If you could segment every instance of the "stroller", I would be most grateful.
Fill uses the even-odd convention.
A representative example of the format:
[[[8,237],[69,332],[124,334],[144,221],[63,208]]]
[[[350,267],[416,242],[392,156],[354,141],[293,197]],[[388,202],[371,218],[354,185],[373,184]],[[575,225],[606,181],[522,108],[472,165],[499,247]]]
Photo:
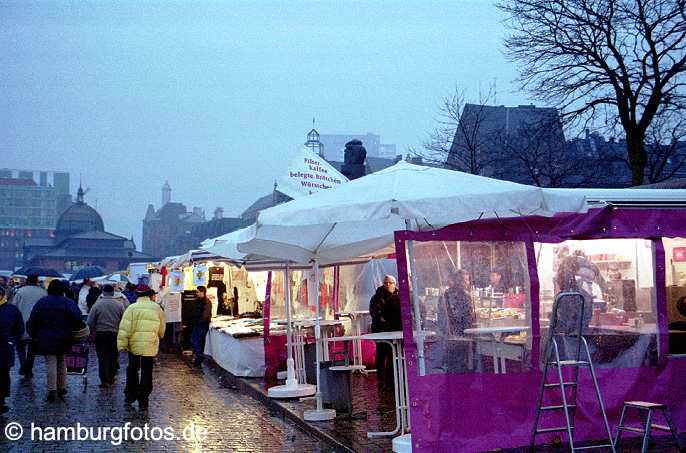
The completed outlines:
[[[88,384],[88,371],[89,349],[89,345],[86,341],[72,344],[70,351],[65,356],[65,363],[68,375],[78,375],[83,377],[83,392],[86,392]]]

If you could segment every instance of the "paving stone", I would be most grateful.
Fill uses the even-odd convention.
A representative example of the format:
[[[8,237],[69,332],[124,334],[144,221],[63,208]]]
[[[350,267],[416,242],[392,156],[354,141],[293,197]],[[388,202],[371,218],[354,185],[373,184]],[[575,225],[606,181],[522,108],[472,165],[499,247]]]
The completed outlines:
[[[43,357],[37,357],[33,380],[26,380],[17,374],[17,366],[12,371],[12,394],[8,401],[11,410],[0,417],[0,451],[65,453],[70,452],[178,452],[182,451],[202,453],[225,452],[333,452],[336,448],[328,443],[306,433],[293,424],[272,414],[263,404],[247,395],[220,385],[215,374],[207,369],[191,370],[177,354],[161,353],[154,364],[154,387],[147,412],[139,410],[136,405],[125,406],[123,392],[125,381],[126,355],[121,355],[121,368],[115,385],[107,389],[98,388],[96,351],[92,347],[89,363],[87,392],[83,393],[83,379],[78,376],[68,376],[69,393],[62,402],[47,402],[46,377]],[[123,440],[120,445],[113,445],[110,440],[62,441],[31,441],[30,428],[32,423],[41,427],[75,427],[78,422],[85,428],[122,427],[128,422],[137,429],[174,427],[176,438],[172,440]],[[208,431],[206,440],[199,442],[183,440],[183,430],[192,422]],[[4,428],[11,422],[20,423],[24,429],[24,435],[20,440],[10,441],[5,437]]]

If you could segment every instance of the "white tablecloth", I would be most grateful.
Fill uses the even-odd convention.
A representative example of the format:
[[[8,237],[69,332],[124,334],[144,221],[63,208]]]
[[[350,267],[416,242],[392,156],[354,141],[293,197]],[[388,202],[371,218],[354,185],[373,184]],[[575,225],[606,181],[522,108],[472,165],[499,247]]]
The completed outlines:
[[[210,327],[207,337],[205,348],[205,354],[211,356],[217,364],[234,375],[242,377],[263,377],[265,372],[265,366],[264,345],[262,337],[252,337],[239,339]]]

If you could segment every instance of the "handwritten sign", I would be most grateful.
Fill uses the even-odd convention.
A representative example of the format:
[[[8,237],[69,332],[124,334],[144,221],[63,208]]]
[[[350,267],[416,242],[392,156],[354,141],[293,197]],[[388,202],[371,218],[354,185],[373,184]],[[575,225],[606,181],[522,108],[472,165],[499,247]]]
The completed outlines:
[[[297,154],[289,166],[287,175],[277,180],[277,190],[293,198],[296,198],[323,190],[332,188],[348,181],[349,180],[323,158],[315,154],[309,149],[303,147]]]
[[[163,298],[160,304],[164,310],[165,318],[166,322],[169,323],[181,322],[182,318],[182,312],[181,293],[167,293]]]

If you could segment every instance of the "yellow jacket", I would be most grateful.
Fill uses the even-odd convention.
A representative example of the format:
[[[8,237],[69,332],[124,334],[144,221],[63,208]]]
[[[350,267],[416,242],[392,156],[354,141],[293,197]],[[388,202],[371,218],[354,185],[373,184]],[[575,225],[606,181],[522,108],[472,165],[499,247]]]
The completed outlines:
[[[117,341],[119,351],[128,351],[134,355],[145,356],[157,356],[159,345],[159,339],[163,337],[166,327],[164,313],[158,304],[152,301],[147,297],[139,297],[136,302],[128,306],[124,313],[119,326]]]

